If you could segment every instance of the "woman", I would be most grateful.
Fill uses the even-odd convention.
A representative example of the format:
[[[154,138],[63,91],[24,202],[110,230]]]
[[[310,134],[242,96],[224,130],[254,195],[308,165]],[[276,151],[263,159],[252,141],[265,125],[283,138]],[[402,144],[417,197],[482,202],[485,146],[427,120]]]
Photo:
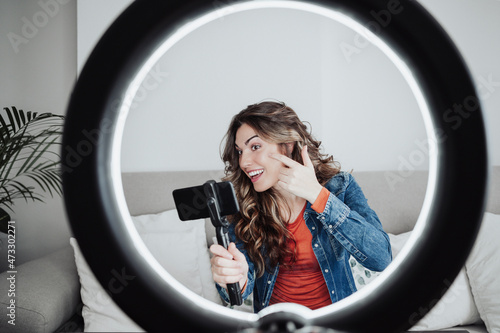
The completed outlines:
[[[385,233],[375,212],[369,207],[361,189],[350,174],[340,171],[332,157],[320,153],[320,142],[315,140],[293,110],[283,103],[265,101],[249,106],[233,118],[225,138],[225,146],[222,157],[226,166],[224,179],[233,182],[240,207],[240,213],[230,217],[230,236],[233,241],[227,250],[219,245],[212,245],[212,274],[220,294],[228,301],[226,284],[239,283],[244,300],[253,292],[255,312],[275,303],[288,302],[300,304],[315,309],[331,304],[353,294],[357,289],[348,263],[351,256],[369,270],[382,271],[392,260],[389,236]]]

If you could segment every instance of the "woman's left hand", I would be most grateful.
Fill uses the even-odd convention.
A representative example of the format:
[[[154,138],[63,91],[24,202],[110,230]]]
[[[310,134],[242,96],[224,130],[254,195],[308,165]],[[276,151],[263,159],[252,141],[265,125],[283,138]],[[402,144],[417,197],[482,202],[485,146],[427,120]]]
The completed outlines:
[[[282,162],[284,165],[278,177],[278,186],[291,193],[299,197],[301,197],[313,204],[320,193],[322,189],[322,187],[317,180],[313,164],[309,156],[306,144],[302,149],[301,153],[304,165],[301,164],[282,154],[269,154],[270,157]]]

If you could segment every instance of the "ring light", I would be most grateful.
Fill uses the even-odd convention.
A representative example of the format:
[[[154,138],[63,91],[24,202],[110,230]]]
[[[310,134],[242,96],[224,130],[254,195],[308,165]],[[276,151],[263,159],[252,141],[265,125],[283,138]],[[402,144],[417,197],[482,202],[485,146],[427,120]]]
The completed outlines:
[[[64,129],[62,155],[64,196],[67,213],[75,236],[87,261],[101,284],[105,287],[119,273],[127,278],[127,285],[112,298],[135,321],[147,331],[162,331],[167,327],[181,331],[218,332],[287,332],[297,329],[301,332],[324,331],[364,332],[371,331],[398,332],[409,328],[423,316],[418,309],[432,307],[459,272],[474,242],[483,213],[487,178],[487,152],[484,126],[479,100],[464,62],[448,36],[432,17],[414,1],[381,0],[279,1],[232,1],[230,11],[214,8],[213,1],[158,1],[136,0],[112,25],[103,36],[85,64],[70,100]],[[164,271],[148,251],[131,222],[122,191],[119,163],[121,136],[131,101],[142,79],[162,54],[189,32],[227,13],[268,7],[305,10],[329,17],[347,25],[363,34],[386,53],[403,74],[413,90],[423,114],[428,136],[432,138],[440,137],[430,158],[429,183],[423,209],[408,248],[374,282],[346,299],[319,310],[311,311],[295,304],[279,304],[271,306],[256,314],[238,312],[211,303],[189,291]],[[458,128],[453,128],[443,115],[446,110],[458,102],[474,109]],[[372,12],[397,9],[397,14],[383,27],[373,19]]]

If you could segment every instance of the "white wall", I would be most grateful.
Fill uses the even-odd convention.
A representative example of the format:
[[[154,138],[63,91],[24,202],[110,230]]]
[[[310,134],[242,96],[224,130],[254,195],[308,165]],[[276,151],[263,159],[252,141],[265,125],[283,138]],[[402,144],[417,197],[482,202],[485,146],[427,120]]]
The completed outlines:
[[[76,79],[76,2],[69,0],[50,0],[38,1],[0,0],[0,100],[3,107],[15,106],[26,111],[43,112],[50,112],[64,115],[69,95]],[[11,214],[12,220],[16,221],[16,263],[18,264],[60,248],[67,246],[70,232],[65,216],[62,199],[57,197],[52,199],[49,195],[45,204],[19,201],[14,206],[15,213]],[[0,271],[5,270],[7,263],[6,249],[3,245],[0,254]],[[5,239],[2,233],[0,239]]]
[[[232,116],[248,105],[268,98],[282,100],[295,109],[301,118],[311,123],[313,132],[323,143],[326,151],[334,155],[346,169],[369,170],[397,168],[397,156],[412,149],[413,138],[426,137],[419,111],[408,87],[401,75],[383,53],[373,46],[352,59],[346,59],[339,45],[353,40],[354,32],[338,23],[318,15],[294,10],[267,9],[236,13],[214,21],[187,36],[166,53],[155,68],[153,77],[146,80],[127,119],[122,150],[122,169],[126,171],[203,169],[223,167],[219,157],[219,145]]]

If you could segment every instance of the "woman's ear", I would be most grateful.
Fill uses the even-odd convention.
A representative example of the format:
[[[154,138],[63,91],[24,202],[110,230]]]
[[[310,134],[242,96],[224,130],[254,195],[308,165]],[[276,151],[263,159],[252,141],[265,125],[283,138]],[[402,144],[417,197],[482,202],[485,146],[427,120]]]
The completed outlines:
[[[295,143],[293,142],[289,142],[291,143],[287,143],[285,144],[286,150],[286,155],[289,157],[291,157]]]

